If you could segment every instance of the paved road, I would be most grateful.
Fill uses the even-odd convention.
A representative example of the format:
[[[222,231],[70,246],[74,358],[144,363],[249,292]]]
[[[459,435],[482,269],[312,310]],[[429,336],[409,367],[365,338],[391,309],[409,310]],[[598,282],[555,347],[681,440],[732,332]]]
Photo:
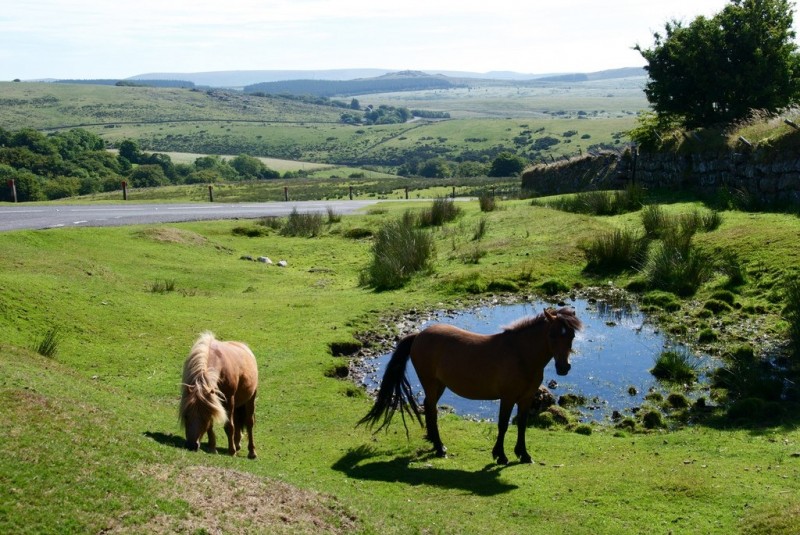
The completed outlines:
[[[183,204],[125,204],[103,205],[50,205],[44,206],[6,205],[0,206],[0,231],[70,227],[114,226],[185,221],[254,218],[269,216],[286,216],[294,209],[301,213],[316,212],[326,213],[328,208],[332,208],[337,214],[348,214],[378,202],[377,200],[362,200],[358,201],[309,201],[254,203],[205,203]]]

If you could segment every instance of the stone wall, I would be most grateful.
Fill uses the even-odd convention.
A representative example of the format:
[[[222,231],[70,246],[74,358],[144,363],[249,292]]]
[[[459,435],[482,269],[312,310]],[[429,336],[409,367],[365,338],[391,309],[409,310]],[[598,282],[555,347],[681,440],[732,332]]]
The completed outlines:
[[[779,158],[769,158],[759,152],[743,153],[699,154],[683,155],[671,153],[652,153],[642,152],[635,154],[628,150],[622,154],[611,152],[575,158],[550,164],[542,164],[526,169],[522,176],[522,189],[540,195],[547,195],[585,191],[595,189],[618,189],[631,181],[648,189],[677,188],[694,190],[707,195],[723,190],[741,192],[753,197],[761,202],[800,205],[800,155],[783,155]]]

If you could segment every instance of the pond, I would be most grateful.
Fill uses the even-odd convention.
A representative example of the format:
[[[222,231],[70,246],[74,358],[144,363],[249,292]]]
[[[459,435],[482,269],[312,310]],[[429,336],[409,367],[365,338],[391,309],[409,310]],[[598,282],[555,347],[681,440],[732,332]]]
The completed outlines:
[[[572,368],[567,376],[557,376],[553,362],[549,363],[545,369],[543,385],[548,387],[557,399],[565,394],[584,396],[588,402],[579,408],[582,421],[608,421],[615,410],[624,415],[629,415],[644,403],[644,396],[652,389],[664,392],[670,391],[668,386],[660,384],[650,372],[659,354],[666,349],[677,349],[679,345],[659,331],[633,303],[612,304],[608,301],[589,299],[575,299],[565,304],[574,308],[585,328],[577,333],[573,345]],[[477,333],[493,334],[522,317],[538,314],[552,303],[532,301],[527,303],[481,307],[460,312],[436,312],[433,319],[417,326],[421,329],[433,323],[448,323]],[[486,401],[470,400],[459,397],[447,390],[440,400],[438,405],[450,407],[458,414],[471,419],[495,421],[500,403],[496,400]],[[376,358],[362,381],[369,391],[378,387],[391,354],[391,351]],[[414,391],[422,398],[422,390],[413,367],[410,363],[407,372]],[[697,355],[701,376],[715,364],[710,356]]]

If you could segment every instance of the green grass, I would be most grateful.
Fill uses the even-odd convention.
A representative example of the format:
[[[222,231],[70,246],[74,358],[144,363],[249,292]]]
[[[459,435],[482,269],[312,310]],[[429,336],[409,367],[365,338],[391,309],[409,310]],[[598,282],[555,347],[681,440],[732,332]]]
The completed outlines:
[[[329,376],[347,357],[331,356],[332,345],[353,341],[361,331],[394,329],[388,318],[403,311],[458,305],[470,299],[461,289],[470,281],[489,287],[517,288],[520,296],[534,294],[545,281],[561,280],[560,287],[614,283],[623,287],[634,275],[597,278],[585,274],[580,241],[638,220],[638,213],[600,218],[531,206],[525,201],[504,201],[504,209],[486,213],[474,201],[461,204],[463,216],[431,234],[439,251],[430,274],[411,278],[402,290],[377,292],[359,285],[359,274],[371,259],[371,240],[347,238],[354,230],[375,232],[407,211],[425,209],[418,203],[388,203],[361,215],[343,217],[314,238],[280,236],[276,231],[254,238],[233,231],[242,221],[11,232],[0,234],[0,413],[6,429],[0,448],[0,531],[5,533],[128,532],[199,532],[219,520],[224,532],[259,531],[393,533],[512,533],[537,531],[559,533],[612,533],[660,530],[687,533],[792,533],[800,529],[800,476],[794,457],[800,443],[796,415],[762,427],[711,424],[633,434],[598,425],[578,433],[559,428],[529,428],[528,443],[536,464],[498,467],[490,462],[495,426],[443,414],[439,423],[451,456],[441,460],[430,455],[421,429],[412,428],[409,441],[400,425],[376,435],[354,426],[370,407],[370,398],[348,381]],[[177,416],[181,364],[198,332],[210,328],[221,338],[247,341],[258,357],[261,377],[255,433],[258,461],[183,451]],[[795,216],[726,212],[719,230],[697,235],[698,246],[712,252],[735,248],[749,277],[735,295],[745,306],[725,315],[729,322],[757,319],[754,337],[787,335],[780,307],[785,273],[796,267],[796,238],[800,222]],[[55,358],[43,358],[27,347],[51,325],[59,325],[59,350]],[[480,244],[485,253],[479,265],[463,263],[458,256],[474,248],[474,228],[482,218],[489,222]],[[239,260],[243,255],[288,259],[287,269]],[[709,299],[725,281],[713,279],[698,289],[698,301]],[[174,281],[180,291],[153,293],[151,283],[160,280]],[[668,315],[688,323],[694,321],[692,302],[682,301],[683,313]],[[269,515],[284,499],[283,520]],[[263,497],[244,510],[242,500],[251,495]]]

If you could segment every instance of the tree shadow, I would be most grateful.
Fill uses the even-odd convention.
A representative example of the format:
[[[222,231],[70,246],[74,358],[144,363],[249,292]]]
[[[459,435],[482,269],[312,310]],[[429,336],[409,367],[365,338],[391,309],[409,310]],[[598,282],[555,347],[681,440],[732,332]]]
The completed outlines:
[[[460,489],[469,493],[481,496],[492,496],[509,492],[518,488],[518,486],[500,481],[499,477],[503,467],[493,464],[488,465],[481,470],[474,472],[462,470],[412,466],[410,462],[423,460],[427,457],[402,456],[389,461],[379,461],[360,464],[366,460],[375,456],[376,452],[368,446],[363,446],[349,450],[340,460],[333,464],[332,468],[352,478],[363,480],[407,483],[411,485],[425,485],[450,489]]]

